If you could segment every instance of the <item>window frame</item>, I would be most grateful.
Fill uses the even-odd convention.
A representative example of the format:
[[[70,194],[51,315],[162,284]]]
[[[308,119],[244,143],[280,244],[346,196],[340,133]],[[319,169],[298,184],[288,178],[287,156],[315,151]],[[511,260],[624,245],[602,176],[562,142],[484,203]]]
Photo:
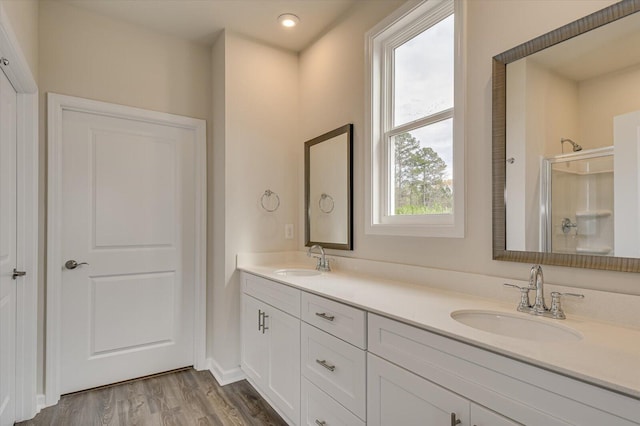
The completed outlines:
[[[463,0],[426,0],[416,4],[410,4],[403,6],[372,29],[365,35],[366,53],[366,87],[365,146],[366,151],[365,174],[365,234],[385,235],[464,238],[465,220],[464,208],[465,194],[464,169],[465,165],[464,155],[465,75],[465,52],[464,43],[465,21]],[[393,157],[390,140],[395,135],[448,119],[453,118],[453,214],[411,215],[389,215],[393,192],[392,177],[389,165]],[[393,57],[394,49],[416,36],[451,14],[454,13],[455,38],[454,67],[454,107],[393,128]]]

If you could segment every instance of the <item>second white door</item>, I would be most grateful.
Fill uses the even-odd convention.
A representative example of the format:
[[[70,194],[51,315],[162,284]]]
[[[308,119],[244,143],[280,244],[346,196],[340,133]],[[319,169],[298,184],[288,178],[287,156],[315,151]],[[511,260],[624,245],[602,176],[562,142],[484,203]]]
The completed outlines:
[[[2,70],[0,70],[0,426],[12,425],[16,419],[15,391],[16,387],[16,289],[17,281],[13,279],[13,271],[17,263],[16,204],[16,104],[17,100],[16,93]]]
[[[191,365],[194,358],[195,220],[196,203],[195,164],[195,139],[193,131],[181,127],[81,111],[64,110],[62,114],[62,173],[61,180],[62,202],[61,366],[60,377],[60,393],[67,393]]]

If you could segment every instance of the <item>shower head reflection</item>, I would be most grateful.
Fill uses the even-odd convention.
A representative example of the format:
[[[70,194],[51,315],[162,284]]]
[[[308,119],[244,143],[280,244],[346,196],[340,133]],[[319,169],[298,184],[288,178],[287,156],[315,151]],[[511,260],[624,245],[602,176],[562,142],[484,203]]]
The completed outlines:
[[[572,146],[573,152],[577,152],[582,150],[583,149],[582,146],[576,143],[570,139],[568,138],[561,138],[561,144],[562,148],[564,146],[563,143],[565,142],[569,142]]]

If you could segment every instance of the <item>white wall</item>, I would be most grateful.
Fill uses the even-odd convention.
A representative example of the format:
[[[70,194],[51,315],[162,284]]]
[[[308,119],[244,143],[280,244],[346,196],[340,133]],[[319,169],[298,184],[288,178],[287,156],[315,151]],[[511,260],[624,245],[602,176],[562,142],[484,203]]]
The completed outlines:
[[[211,290],[207,294],[207,354],[214,354],[214,341],[222,341],[226,338],[225,327],[229,315],[226,308],[228,305],[225,299],[227,276],[225,271],[226,259],[226,210],[225,206],[226,190],[226,92],[226,34],[222,33],[216,40],[212,49],[212,115],[213,135],[212,148],[207,152],[208,184],[208,216],[207,221],[208,239],[207,244],[208,252],[207,287]],[[237,337],[232,342],[232,347],[237,345]]]
[[[302,53],[300,58],[301,132],[304,140],[348,122],[354,122],[354,162],[355,167],[354,194],[355,249],[353,253],[334,253],[356,257],[494,275],[521,279],[528,276],[529,264],[492,261],[491,149],[491,58],[495,55],[583,16],[609,5],[614,1],[593,1],[563,0],[551,2],[532,0],[512,1],[485,0],[467,2],[468,32],[467,78],[466,157],[467,229],[465,239],[411,238],[364,235],[363,135],[364,33],[392,8],[393,2],[358,2],[352,10],[323,37]],[[550,282],[564,285],[640,294],[640,288],[636,274],[545,266],[545,278]]]
[[[506,125],[506,158],[513,161],[506,163],[506,192],[509,196],[506,201],[506,246],[508,250],[525,250],[528,239],[526,228],[521,225],[526,222],[527,212],[527,193],[521,189],[526,187],[527,136],[526,127],[528,117],[526,105],[527,84],[527,68],[528,60],[524,58],[507,65],[506,86],[506,114],[509,118]]]
[[[303,202],[298,193],[298,184],[303,178],[298,161],[302,151],[298,129],[298,58],[295,54],[264,45],[226,31],[218,39],[213,47],[214,93],[214,149],[212,162],[214,169],[214,247],[213,272],[209,277],[213,290],[210,300],[210,352],[222,373],[229,372],[239,365],[239,279],[235,267],[236,253],[294,250],[298,247],[295,240],[284,240],[284,224],[294,224],[297,233],[299,229],[297,220],[298,206]],[[281,204],[275,212],[269,213],[260,207],[260,198],[267,189],[277,192]]]
[[[640,172],[637,167],[640,162],[640,110],[614,117],[614,167],[616,179],[614,179],[614,218],[616,226],[614,232],[615,251],[618,256],[629,257],[640,257]],[[621,175],[625,179],[619,179]]]
[[[38,0],[0,0],[0,4],[8,17],[15,36],[28,64],[34,79],[38,82],[38,17],[39,5]]]
[[[127,23],[100,16],[85,10],[54,1],[40,2],[39,19],[39,88],[41,96],[40,107],[41,174],[40,179],[40,211],[41,243],[44,248],[46,173],[45,93],[52,92],[211,120],[211,52],[209,47],[184,41],[140,28]],[[44,342],[44,281],[41,276],[40,283],[39,304],[40,390],[42,385]],[[40,269],[44,275],[45,270],[42,263]],[[208,133],[211,134],[210,126],[208,122]]]

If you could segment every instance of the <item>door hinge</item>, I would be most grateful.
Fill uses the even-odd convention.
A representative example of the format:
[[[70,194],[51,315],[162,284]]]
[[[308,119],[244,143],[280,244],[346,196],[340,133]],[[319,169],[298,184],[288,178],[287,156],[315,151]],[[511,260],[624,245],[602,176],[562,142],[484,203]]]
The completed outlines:
[[[26,271],[18,271],[15,267],[13,270],[12,278],[15,280],[19,277],[25,276],[26,275]]]

